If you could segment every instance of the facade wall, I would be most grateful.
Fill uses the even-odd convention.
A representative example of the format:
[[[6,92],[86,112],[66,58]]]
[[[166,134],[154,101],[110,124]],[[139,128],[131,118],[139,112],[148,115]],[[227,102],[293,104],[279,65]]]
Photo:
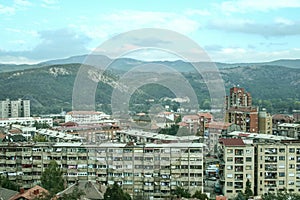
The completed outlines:
[[[251,182],[252,191],[254,191],[255,180],[254,177],[254,147],[250,145],[242,146],[227,146],[221,145],[218,149],[222,161],[220,169],[220,178],[221,184],[223,188],[223,194],[228,198],[234,198],[240,192],[244,192],[246,187],[247,179]]]
[[[108,143],[97,146],[87,145],[83,145],[79,143],[67,143],[63,144],[59,143],[55,144],[43,143],[33,145],[9,145],[4,143],[0,145],[0,172],[7,175],[10,180],[23,185],[26,189],[39,182],[41,175],[51,160],[56,160],[61,167],[68,184],[74,183],[78,180],[94,180],[106,185],[116,182],[120,183],[125,191],[132,195],[132,196],[143,193],[155,199],[163,199],[170,196],[178,185],[190,190],[193,194],[196,190],[202,190],[203,180],[203,167],[202,144],[183,143],[181,144],[168,144],[137,146],[127,146],[123,144]]]
[[[257,162],[258,170],[258,179],[257,183],[258,187],[258,196],[268,192],[277,192],[277,190],[282,191],[286,188],[288,192],[299,193],[300,191],[300,147],[299,143],[280,143],[276,144],[258,144],[257,148],[258,152],[258,164]]]
[[[0,101],[0,118],[8,118],[13,117],[11,118],[22,117],[30,117],[30,100],[24,100],[20,99],[11,101],[12,100],[7,99],[3,101]]]

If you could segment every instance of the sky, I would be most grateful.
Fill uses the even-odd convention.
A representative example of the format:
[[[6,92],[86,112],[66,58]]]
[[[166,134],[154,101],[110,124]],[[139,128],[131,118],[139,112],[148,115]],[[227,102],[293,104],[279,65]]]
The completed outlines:
[[[187,37],[198,44],[207,54],[212,61],[229,63],[246,62],[259,62],[283,59],[300,59],[300,0],[287,0],[283,1],[271,0],[253,0],[219,1],[215,0],[207,1],[192,0],[188,1],[176,0],[153,0],[149,1],[143,0],[113,0],[109,1],[91,0],[82,1],[66,0],[0,0],[0,63],[13,63],[17,64],[26,63],[31,64],[43,61],[91,53],[104,42],[125,32],[145,28],[155,28],[166,29],[177,32]],[[146,53],[141,51],[130,56],[142,60],[161,60],[175,59],[156,52]]]

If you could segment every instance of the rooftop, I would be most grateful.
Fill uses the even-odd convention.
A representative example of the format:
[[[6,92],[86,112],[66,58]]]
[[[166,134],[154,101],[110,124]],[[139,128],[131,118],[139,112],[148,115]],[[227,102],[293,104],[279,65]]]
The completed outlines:
[[[241,138],[223,138],[219,139],[220,143],[222,143],[226,146],[245,146],[245,144]]]

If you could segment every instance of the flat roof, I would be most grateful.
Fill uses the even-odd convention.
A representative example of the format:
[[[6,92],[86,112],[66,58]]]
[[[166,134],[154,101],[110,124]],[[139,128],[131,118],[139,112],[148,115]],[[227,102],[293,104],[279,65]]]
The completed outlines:
[[[177,141],[191,141],[198,140],[202,137],[193,135],[187,136],[178,136],[168,135],[151,132],[142,131],[140,130],[131,129],[129,130],[125,130],[117,131],[117,133],[123,133],[128,135],[142,137],[154,139],[160,140]]]

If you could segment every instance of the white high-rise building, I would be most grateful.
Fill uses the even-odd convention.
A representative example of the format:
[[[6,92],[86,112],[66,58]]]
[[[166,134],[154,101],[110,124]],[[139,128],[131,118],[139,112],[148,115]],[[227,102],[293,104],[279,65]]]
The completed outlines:
[[[30,100],[23,100],[21,99],[15,100],[5,99],[7,100],[0,101],[0,118],[9,118],[14,117],[12,118],[21,117],[30,117]]]

